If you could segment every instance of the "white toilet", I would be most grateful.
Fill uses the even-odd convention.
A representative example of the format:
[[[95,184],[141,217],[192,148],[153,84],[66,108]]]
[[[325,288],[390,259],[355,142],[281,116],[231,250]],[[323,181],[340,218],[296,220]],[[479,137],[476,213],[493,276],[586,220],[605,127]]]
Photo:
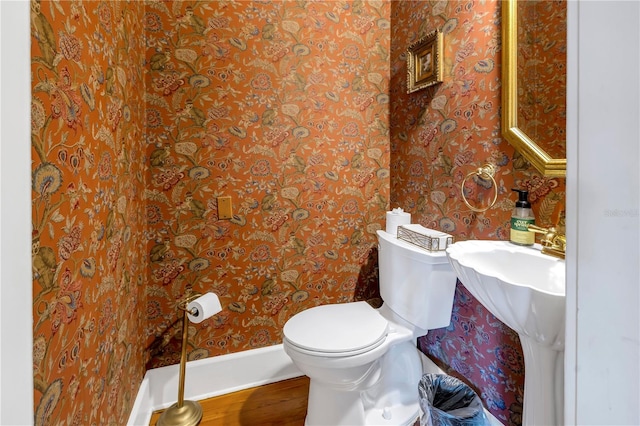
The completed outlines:
[[[305,426],[412,425],[419,416],[418,384],[422,376],[422,366],[416,343],[417,337],[426,335],[428,330],[448,326],[450,322],[456,278],[444,252],[430,252],[378,230],[380,290],[384,303],[381,308],[375,309],[365,302],[357,302],[319,306],[305,310],[289,319],[283,329],[285,350],[298,368],[310,378],[309,398]]]

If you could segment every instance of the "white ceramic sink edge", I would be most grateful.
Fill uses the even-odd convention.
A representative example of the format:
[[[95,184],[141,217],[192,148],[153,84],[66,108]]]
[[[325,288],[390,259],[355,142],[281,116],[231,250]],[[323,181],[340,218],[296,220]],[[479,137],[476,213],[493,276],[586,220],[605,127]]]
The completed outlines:
[[[541,292],[564,297],[565,293],[565,260],[541,253],[541,247],[538,243],[532,247],[519,246],[506,241],[492,240],[468,240],[452,244],[446,251],[450,259],[452,258],[464,266],[472,268],[481,274],[498,278],[508,284],[520,286],[527,286]]]
[[[455,243],[447,248],[447,254],[451,264],[459,279],[472,295],[495,316],[519,334],[523,334],[543,345],[559,350],[564,349],[565,299],[565,261],[540,253],[540,246],[528,247],[518,246],[505,241],[470,240]]]

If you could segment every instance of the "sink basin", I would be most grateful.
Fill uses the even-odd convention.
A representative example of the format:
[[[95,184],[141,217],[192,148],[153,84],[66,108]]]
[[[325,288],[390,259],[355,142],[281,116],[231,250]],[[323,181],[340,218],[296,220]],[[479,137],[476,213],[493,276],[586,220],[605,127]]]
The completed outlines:
[[[495,316],[515,331],[526,335],[541,344],[560,350],[564,349],[565,285],[565,261],[541,253],[539,248],[518,246],[504,241],[469,240],[453,244],[447,250],[448,257],[459,279],[475,298],[481,303]]]
[[[539,245],[525,247],[502,241],[470,240],[455,243],[446,249],[449,261],[461,282],[477,300],[506,325],[518,333],[522,344],[525,363],[525,388],[523,418],[523,425],[563,425],[563,382],[564,360],[565,300],[565,261],[542,253]]]

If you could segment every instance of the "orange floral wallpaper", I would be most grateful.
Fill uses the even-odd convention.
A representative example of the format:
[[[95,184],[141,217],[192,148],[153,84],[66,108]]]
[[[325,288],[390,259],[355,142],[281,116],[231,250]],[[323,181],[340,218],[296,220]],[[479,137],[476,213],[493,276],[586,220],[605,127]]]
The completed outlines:
[[[498,1],[489,1],[481,5],[471,1],[441,2],[403,1],[392,3],[391,108],[391,207],[402,207],[413,214],[413,219],[428,227],[441,229],[453,234],[456,239],[509,239],[509,221],[516,197],[511,188],[527,189],[539,224],[548,225],[554,221],[553,213],[565,199],[565,179],[551,179],[540,176],[501,136],[500,121],[501,88],[500,79],[501,48],[500,33],[500,10]],[[437,27],[444,31],[444,82],[410,95],[406,95],[406,46]],[[487,162],[495,165],[498,196],[496,204],[484,213],[474,213],[462,201],[460,186],[467,175]],[[490,183],[470,177],[464,190],[470,203],[478,207],[486,206],[495,193]]]
[[[563,207],[565,196],[565,180],[541,177],[501,136],[500,119],[501,91],[501,51],[500,2],[446,1],[403,1],[392,3],[391,22],[391,158],[391,206],[403,208],[411,213],[413,222],[451,233],[456,240],[479,239],[508,240],[511,213],[517,198],[512,188],[528,189],[537,224],[549,225],[555,222],[555,211]],[[506,424],[521,424],[523,359],[517,335],[501,324],[458,283],[452,323],[449,327],[433,331],[419,340],[419,346],[450,374],[461,377],[475,388],[494,415]],[[411,94],[406,94],[406,47],[437,27],[444,32],[443,83]],[[465,185],[465,194],[471,205],[486,207],[497,189],[497,203],[482,214],[474,212],[462,201],[461,186],[468,174],[486,163],[495,164],[497,188],[485,180],[469,177]],[[496,351],[485,354],[477,351],[488,347]],[[476,330],[474,326],[484,327],[490,323],[491,329]],[[508,352],[507,361],[498,357]]]
[[[190,330],[190,360],[280,343],[282,326],[291,315],[314,305],[377,297],[376,230],[384,227],[385,210],[399,206],[412,213],[415,222],[449,231],[458,238],[507,238],[513,186],[528,188],[540,224],[550,223],[552,211],[564,200],[564,181],[539,177],[501,138],[499,125],[500,79],[499,6],[498,2],[348,1],[32,1],[32,80],[34,337],[35,419],[37,424],[125,424],[146,367],[177,363],[179,356],[174,336],[180,324],[176,304],[187,291],[217,292],[224,311]],[[445,82],[437,86],[406,96],[405,48],[413,41],[438,26],[445,31]],[[499,202],[485,214],[471,213],[460,200],[459,185],[466,174],[486,161],[498,165]],[[232,196],[234,215],[230,221],[217,218],[217,196]],[[474,180],[467,192],[472,201],[483,202],[491,191]]]
[[[190,330],[190,360],[281,343],[281,328],[290,316],[312,306],[375,296],[376,277],[370,263],[375,260],[376,230],[383,228],[389,195],[389,2],[327,1],[318,2],[220,1],[216,2],[149,2],[143,21],[147,37],[146,141],[151,171],[150,184],[146,191],[150,270],[147,307],[148,341],[164,344],[177,320],[176,303],[187,289],[218,294],[224,311]],[[231,196],[234,213],[232,220],[218,219],[216,196]],[[155,355],[153,366],[177,362],[179,353],[170,346]]]
[[[31,1],[32,67],[32,182],[34,333],[33,362],[34,373],[35,425],[56,425],[125,424],[145,371],[146,355],[140,341],[146,321],[144,306],[147,268],[143,193],[146,187],[147,163],[143,144],[144,124],[143,28],[140,23],[144,15],[142,2]]]
[[[519,43],[517,63],[518,67],[519,107],[518,124],[523,131],[542,146],[554,158],[566,158],[565,140],[566,118],[566,36],[567,2],[563,0],[554,1],[530,1],[518,3],[518,37]]]

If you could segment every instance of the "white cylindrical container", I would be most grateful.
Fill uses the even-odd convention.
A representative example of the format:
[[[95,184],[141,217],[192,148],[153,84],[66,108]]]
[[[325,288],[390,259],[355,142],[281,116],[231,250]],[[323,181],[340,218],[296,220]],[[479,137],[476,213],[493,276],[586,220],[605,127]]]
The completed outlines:
[[[411,223],[411,213],[404,212],[402,208],[396,208],[391,211],[386,212],[386,232],[397,238],[397,227],[403,225],[407,225]]]

